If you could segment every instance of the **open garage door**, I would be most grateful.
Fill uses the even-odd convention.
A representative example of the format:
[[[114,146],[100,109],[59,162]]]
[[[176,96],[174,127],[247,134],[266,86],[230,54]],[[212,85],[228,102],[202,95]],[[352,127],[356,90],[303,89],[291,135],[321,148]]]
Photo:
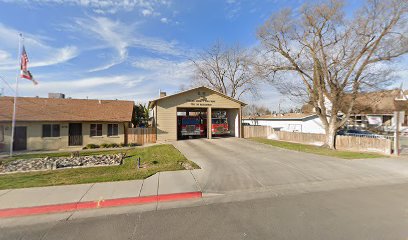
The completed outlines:
[[[240,122],[239,109],[228,109],[227,111],[226,109],[227,115],[227,117],[229,125],[230,131],[231,131],[230,136],[236,137],[240,137]]]
[[[207,108],[177,108],[177,140],[191,139],[198,138],[207,138]]]
[[[239,137],[239,109],[225,109],[215,108],[210,110],[206,108],[177,108],[177,140],[202,138],[223,137]],[[211,116],[211,120],[208,120],[209,116]],[[208,134],[211,133],[211,136]]]
[[[239,110],[237,109],[221,109],[215,108],[213,109],[212,110],[212,124],[211,128],[213,137],[239,137]]]

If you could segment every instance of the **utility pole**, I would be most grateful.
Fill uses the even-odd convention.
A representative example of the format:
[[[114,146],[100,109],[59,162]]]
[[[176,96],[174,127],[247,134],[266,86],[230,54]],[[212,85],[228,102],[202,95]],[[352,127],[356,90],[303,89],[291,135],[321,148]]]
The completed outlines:
[[[400,117],[400,113],[399,111],[395,111],[394,113],[395,123],[394,142],[394,155],[398,156],[399,154],[399,131]]]

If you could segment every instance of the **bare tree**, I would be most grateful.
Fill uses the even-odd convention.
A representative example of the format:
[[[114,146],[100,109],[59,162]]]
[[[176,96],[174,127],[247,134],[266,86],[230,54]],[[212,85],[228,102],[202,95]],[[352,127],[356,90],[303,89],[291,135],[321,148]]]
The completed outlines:
[[[255,104],[250,104],[246,106],[245,106],[243,110],[244,117],[245,116],[257,116],[268,115],[272,114],[272,113],[269,108]]]
[[[261,41],[262,59],[257,67],[260,73],[269,78],[278,86],[282,92],[299,96],[306,96],[316,111],[325,128],[327,147],[335,148],[335,136],[338,129],[344,125],[349,117],[358,94],[370,88],[382,88],[390,80],[387,66],[389,62],[408,52],[407,19],[407,0],[368,0],[361,9],[351,17],[345,17],[343,0],[331,0],[318,4],[304,5],[298,14],[286,9],[274,15],[262,25],[258,32],[258,37]],[[284,77],[289,73],[298,77],[290,79]],[[346,98],[348,103],[346,110],[342,104]]]
[[[218,42],[208,50],[201,53],[197,59],[192,60],[196,69],[196,77],[194,85],[204,85],[227,95],[233,98],[239,99],[246,94],[250,94],[253,96],[257,96],[258,92],[257,86],[258,86],[257,82],[253,73],[252,58],[248,51],[237,46],[235,47],[228,48]]]

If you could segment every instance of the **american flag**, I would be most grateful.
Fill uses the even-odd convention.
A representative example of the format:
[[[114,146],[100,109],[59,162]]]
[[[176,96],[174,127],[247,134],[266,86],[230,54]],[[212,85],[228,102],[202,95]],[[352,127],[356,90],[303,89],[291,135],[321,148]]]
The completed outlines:
[[[20,65],[21,73],[21,78],[24,78],[30,80],[36,85],[39,83],[33,78],[33,77],[31,73],[28,69],[28,63],[29,61],[28,56],[26,52],[25,48],[23,45],[21,56],[21,67]]]

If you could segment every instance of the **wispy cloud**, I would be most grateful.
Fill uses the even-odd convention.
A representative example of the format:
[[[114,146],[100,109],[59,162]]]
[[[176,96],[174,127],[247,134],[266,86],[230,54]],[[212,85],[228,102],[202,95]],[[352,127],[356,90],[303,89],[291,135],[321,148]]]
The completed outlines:
[[[145,16],[149,16],[153,14],[153,12],[151,10],[147,9],[143,9],[142,11],[142,15]]]
[[[144,103],[156,97],[158,91],[157,85],[148,83],[145,82],[146,78],[145,76],[139,76],[135,75],[131,76],[127,75],[108,75],[110,76],[93,77],[77,79],[70,79],[62,81],[44,81],[34,87],[31,82],[21,80],[19,90],[22,95],[26,96],[30,95],[46,97],[49,92],[60,92],[65,93],[67,97],[79,98],[102,99],[110,99],[133,100],[137,102]]]
[[[173,88],[177,88],[183,85],[189,85],[193,77],[194,72],[194,68],[192,64],[189,60],[170,60],[159,58],[143,57],[132,60],[132,66],[137,69],[143,70],[143,76],[145,76],[145,79],[151,81],[155,86],[159,86]]]
[[[18,65],[17,60],[14,60],[14,62],[10,53],[4,50],[1,50],[0,48],[0,70],[6,70],[16,68]]]
[[[1,62],[5,62],[10,61],[11,57],[11,55],[7,52],[3,50],[0,50],[0,60]]]
[[[158,86],[171,91],[178,88],[182,84],[188,84],[191,79],[191,69],[185,56],[192,50],[182,47],[177,41],[167,41],[160,38],[148,36],[141,33],[138,27],[140,23],[127,24],[123,22],[105,17],[93,17],[88,16],[81,18],[74,18],[66,25],[59,25],[60,31],[74,35],[84,43],[81,47],[81,56],[70,64],[55,68],[45,68],[34,71],[35,77],[39,80],[40,84],[34,87],[30,81],[20,81],[20,94],[28,96],[33,95],[46,96],[48,92],[63,92],[73,97],[84,98],[84,97],[101,98],[136,99],[140,101],[146,101],[156,96]],[[48,44],[56,42],[48,36],[40,36],[25,34],[25,43],[30,59],[30,67],[49,66],[55,64],[66,62],[79,55],[78,47],[70,46],[55,48]],[[0,69],[17,70],[18,66],[17,52],[18,30],[8,28],[0,24]],[[8,80],[11,84],[15,71],[6,71]],[[122,63],[126,63],[114,69],[109,69]],[[106,75],[99,75],[98,71],[107,70],[102,73]],[[88,61],[90,54],[92,60]]]
[[[87,92],[99,91],[99,96],[103,96],[105,91],[107,93],[112,92],[112,88],[117,89],[116,94],[118,98],[121,94],[123,89],[133,88],[143,81],[143,78],[137,76],[121,75],[110,75],[108,76],[97,77],[93,77],[78,79],[72,79],[60,81],[45,81],[35,87],[36,94],[41,95],[45,95],[50,92],[62,92],[72,95],[81,96],[83,97],[88,95]],[[20,88],[21,91],[32,91],[33,87],[31,82],[21,81]]]
[[[175,71],[181,70],[184,68],[188,68],[192,67],[192,63],[190,61],[186,60],[179,60],[181,61],[173,60],[169,60],[161,58],[143,57],[139,57],[134,59],[133,58],[132,65],[133,67],[144,70],[159,71],[161,70],[166,71],[172,70]]]
[[[69,46],[58,48],[53,47],[45,43],[42,39],[47,39],[46,37],[33,35],[28,33],[24,35],[24,44],[27,48],[30,59],[34,59],[30,65],[30,67],[41,67],[64,63],[74,58],[79,55],[79,51],[77,47],[73,46]],[[16,69],[18,66],[17,51],[19,31],[18,30],[7,27],[0,23],[0,41],[2,44],[0,51],[0,70],[9,70]]]
[[[98,67],[88,70],[91,72],[99,71],[108,69],[112,67],[125,61],[128,55],[128,48],[130,44],[131,39],[128,39],[131,35],[130,29],[126,27],[116,20],[116,22],[104,17],[96,17],[88,19],[76,19],[76,24],[81,28],[79,29],[96,36],[111,48],[115,49],[117,56],[108,63]]]
[[[151,14],[147,14],[147,15],[158,14],[158,9],[164,6],[169,6],[172,2],[169,0],[0,0],[3,2],[25,4],[53,5],[60,6],[60,5],[75,6],[91,9],[94,12],[100,14],[113,14],[121,11],[130,12],[128,11],[138,10],[142,15],[146,15],[147,11]]]
[[[34,67],[40,67],[53,65],[65,62],[78,56],[79,52],[78,48],[73,46],[67,46],[69,47],[64,47],[59,49],[55,49],[54,52],[49,53],[49,57],[41,61],[34,62],[34,63],[29,66]]]
[[[122,63],[128,59],[128,49],[132,47],[142,49],[154,53],[171,55],[176,56],[182,55],[184,53],[178,47],[177,42],[171,41],[167,41],[157,38],[145,36],[137,31],[137,24],[126,24],[120,21],[115,21],[105,17],[92,17],[88,18],[83,18],[74,20],[79,31],[90,34],[94,37],[97,36],[106,46],[115,50],[116,54],[109,62],[89,70],[90,72],[94,72],[108,69],[114,66]]]
[[[238,16],[241,9],[241,1],[239,0],[226,0],[226,18],[231,20],[237,17]]]
[[[165,24],[169,23],[169,19],[165,17],[164,17],[159,20],[163,23],[167,23]]]

